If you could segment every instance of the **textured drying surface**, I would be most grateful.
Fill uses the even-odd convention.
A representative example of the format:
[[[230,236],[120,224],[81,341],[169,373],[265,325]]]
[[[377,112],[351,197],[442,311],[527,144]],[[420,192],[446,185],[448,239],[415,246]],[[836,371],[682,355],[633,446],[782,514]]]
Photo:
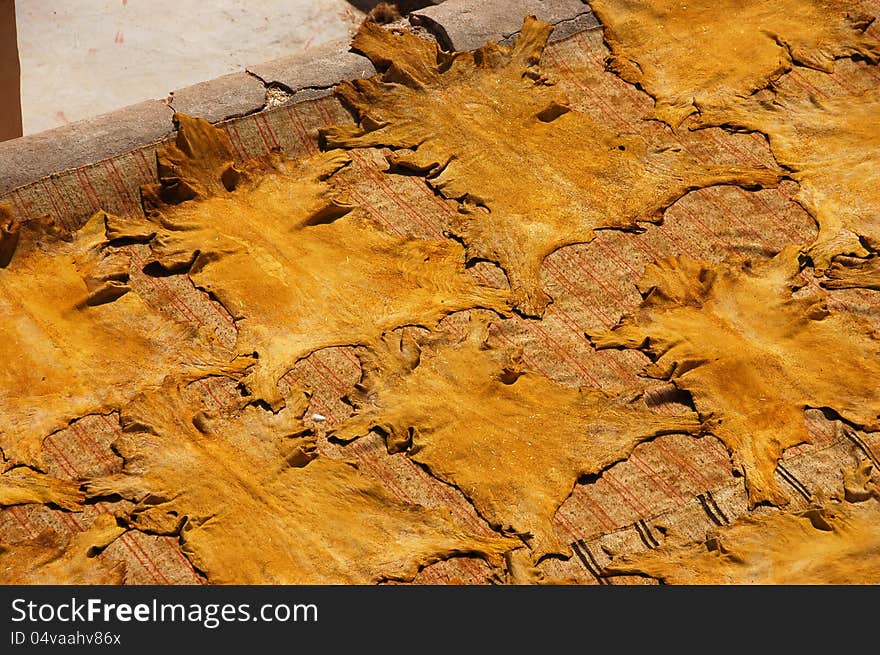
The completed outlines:
[[[855,314],[832,312],[826,306],[826,294],[821,291],[796,298],[791,292],[804,284],[797,248],[789,246],[772,260],[713,265],[682,257],[664,260],[648,267],[639,287],[646,299],[637,312],[624,318],[612,332],[591,337],[597,347],[641,348],[655,359],[646,371],[653,377],[673,380],[677,386],[690,392],[699,412],[714,419],[713,433],[723,440],[744,470],[751,503],[787,504],[789,498],[772,476],[784,449],[810,440],[802,415],[806,408],[830,408],[855,424],[872,431],[880,430],[880,336],[865,319]]]
[[[288,406],[276,415],[250,405],[229,416],[206,414],[198,404],[188,402],[179,389],[167,388],[161,393],[140,398],[124,415],[125,435],[115,445],[126,461],[124,474],[89,482],[89,493],[96,496],[116,494],[138,503],[132,512],[133,526],[159,534],[180,534],[184,554],[215,584],[367,584],[389,579],[404,580],[413,578],[421,566],[455,555],[477,555],[499,561],[502,553],[519,545],[515,540],[470,535],[457,527],[447,512],[401,502],[345,462],[318,456],[314,440],[302,435],[304,431]]]
[[[62,241],[62,230],[50,219],[18,223],[0,206],[0,220],[5,223],[1,237],[0,278],[0,360],[17,364],[0,367],[0,446],[8,464],[19,463],[41,466],[41,440],[73,419],[89,413],[108,413],[122,406],[145,386],[160,384],[169,371],[209,371],[214,338],[168,321],[128,288],[129,260],[123,253],[106,248],[104,216],[97,212],[75,236]]]
[[[835,58],[857,54],[876,60],[880,55],[878,43],[862,32],[874,16],[856,0],[691,0],[685,3],[675,0],[587,0],[605,28],[605,38],[613,53],[610,65],[621,77],[634,84],[640,84],[656,101],[653,115],[675,126],[697,110],[721,108],[764,87],[797,64],[830,72]]]
[[[800,183],[797,199],[818,222],[820,229],[816,242],[807,249],[819,273],[827,269],[832,259],[839,254],[865,256],[880,247],[880,131],[875,124],[880,111],[880,87],[824,99],[790,83],[773,94],[771,100],[748,99],[719,112],[706,112],[705,123],[720,122],[768,134],[772,151],[779,162],[793,171],[793,178]]]
[[[663,211],[691,190],[721,184],[737,184],[748,187],[774,185],[778,175],[765,167],[715,166],[697,162],[666,142],[613,132],[570,106],[567,97],[545,79],[539,63],[552,27],[528,17],[516,42],[510,47],[489,44],[471,53],[444,53],[434,44],[407,33],[395,35],[374,24],[365,24],[353,41],[353,47],[367,55],[384,74],[339,85],[338,92],[359,117],[361,126],[324,129],[327,145],[351,148],[382,145],[412,150],[389,155],[391,164],[422,173],[443,196],[464,202],[451,230],[466,244],[468,257],[488,259],[499,264],[508,275],[514,307],[526,316],[542,316],[549,299],[541,288],[539,271],[546,256],[563,246],[593,240],[597,228],[639,229],[638,223],[662,221]]]
[[[634,396],[611,397],[597,390],[565,388],[540,375],[523,370],[516,356],[508,350],[490,348],[485,324],[476,323],[465,338],[451,341],[447,335],[419,347],[414,343],[390,337],[387,352],[368,359],[357,405],[358,415],[335,432],[336,438],[348,440],[377,428],[386,434],[390,450],[410,449],[412,458],[427,467],[433,475],[460,488],[495,529],[524,536],[536,559],[548,553],[568,553],[554,532],[552,519],[580,477],[596,474],[627,457],[638,444],[661,434],[677,432],[699,432],[701,426],[694,413],[667,417],[651,411]]]
[[[230,144],[224,132],[204,121],[177,114],[180,125],[176,143],[159,152],[160,185],[149,191],[152,225],[136,222],[111,226],[114,238],[152,236],[152,253],[147,261],[172,271],[185,270],[196,285],[214,295],[238,323],[237,352],[258,354],[259,362],[247,386],[254,395],[278,409],[284,402],[276,383],[300,359],[323,347],[371,343],[384,330],[407,324],[431,325],[448,313],[472,307],[505,308],[503,292],[479,286],[464,274],[463,251],[456,243],[420,241],[383,234],[358,217],[324,180],[349,161],[341,151],[323,153],[301,162],[272,157],[246,162],[241,171],[234,167]]]
[[[641,440],[595,474],[559,483],[561,506],[545,503],[537,513],[517,502],[497,510],[516,532],[533,517],[573,555],[535,560],[536,551],[504,539],[474,507],[480,495],[436,478],[450,462],[458,473],[477,471],[446,455],[437,437],[466,449],[464,439],[419,427],[430,422],[441,399],[422,392],[412,381],[437,382],[446,394],[458,394],[431,372],[465,346],[468,314],[439,308],[424,330],[360,324],[370,340],[359,348],[323,348],[297,361],[277,385],[288,405],[274,415],[241,385],[272,347],[247,336],[249,319],[273,294],[302,303],[275,279],[256,290],[218,279],[215,298],[194,286],[213,284],[195,265],[204,250],[201,271],[226,258],[265,282],[267,269],[237,255],[246,248],[270,264],[276,246],[322,228],[357,226],[398,243],[444,243],[466,287],[489,295],[495,310],[470,314],[490,318],[488,350],[471,348],[472,363],[458,384],[471,390],[470,375],[484,372],[500,396],[520,394],[548,424],[566,426],[524,391],[545,391],[573,401],[636,398],[629,410],[671,421],[693,410],[691,396],[669,381],[637,376],[648,360],[639,348],[595,350],[583,336],[610,330],[621,316],[637,314],[642,300],[635,285],[650,264],[684,254],[714,270],[724,258],[752,260],[757,278],[764,262],[790,243],[803,251],[816,241],[816,221],[797,200],[798,183],[789,179],[761,191],[725,184],[688,193],[663,210],[663,222],[642,232],[598,230],[589,243],[561,247],[543,258],[538,288],[554,299],[538,321],[503,313],[505,275],[484,261],[462,270],[466,250],[447,237],[480,209],[466,199],[446,199],[417,167],[387,167],[397,158],[412,159],[419,150],[353,147],[343,156],[325,152],[317,132],[341,124],[362,132],[336,98],[330,97],[266,111],[218,126],[224,135],[194,157],[168,143],[158,155],[154,146],[53,177],[4,196],[24,225],[53,214],[63,239],[47,241],[46,260],[73,242],[67,239],[99,208],[110,213],[107,251],[129,260],[127,285],[161,320],[214,332],[231,350],[223,355],[225,376],[206,377],[184,387],[186,400],[162,403],[161,412],[124,404],[117,412],[86,415],[42,439],[42,470],[11,465],[0,481],[0,522],[3,559],[30,568],[36,543],[51,546],[50,558],[79,562],[89,574],[128,584],[202,584],[255,575],[251,559],[311,581],[286,554],[253,547],[244,532],[257,534],[262,544],[305,527],[322,542],[302,558],[333,558],[339,535],[285,502],[293,497],[356,526],[342,550],[346,558],[339,570],[313,569],[336,580],[411,579],[413,583],[541,583],[622,584],[655,582],[651,578],[601,574],[612,554],[633,556],[662,544],[704,544],[708,529],[782,511],[768,506],[752,509],[742,476],[732,476],[729,450],[715,436],[675,433]],[[523,89],[568,98],[570,111],[587,117],[595,132],[578,137],[586,145],[608,135],[660,148],[670,161],[694,160],[724,169],[779,170],[763,135],[729,127],[673,131],[658,121],[643,120],[652,112],[652,98],[605,69],[601,29],[554,43],[541,52],[540,68],[555,86],[520,80]],[[774,481],[788,496],[787,513],[802,513],[820,496],[876,503],[877,475],[862,460],[877,462],[880,432],[868,432],[830,410],[803,409],[789,413],[809,439],[782,450]],[[801,84],[823,103],[839,96],[859,97],[877,84],[877,65],[839,58],[830,74],[795,66],[760,97],[798,98],[785,85]],[[212,215],[222,226],[212,231],[196,207],[250,194],[274,178],[297,192],[276,200],[295,229],[264,244],[252,233],[270,230],[245,203],[238,209],[255,230]],[[824,285],[831,315],[859,315],[880,329],[877,292],[862,288],[834,289],[836,278],[871,268],[874,259],[837,258],[823,280],[806,267],[803,282]],[[372,431],[343,445],[326,437],[360,422],[359,433],[400,407],[408,412],[389,440]],[[412,537],[409,559],[383,560],[372,539],[396,543],[402,531]],[[562,479],[536,469],[521,486],[521,495]],[[79,549],[80,535],[112,524],[115,534]],[[55,580],[76,580],[72,567],[47,567]],[[536,456],[568,466],[567,455],[532,448]],[[258,314],[297,327],[300,313]],[[466,399],[459,404],[477,425],[490,425]],[[188,224],[201,237],[186,244],[181,222],[189,205]],[[309,388],[308,409],[300,422],[303,405],[295,386]],[[518,442],[510,433],[486,429],[505,445]],[[305,299],[304,307],[328,320],[334,315]],[[125,490],[126,500],[100,495],[102,487]],[[535,179],[510,164],[521,188]],[[306,218],[321,205],[330,209],[325,221]],[[336,289],[335,270],[313,269]],[[713,428],[716,408],[697,406]],[[379,335],[400,351],[386,358]],[[357,381],[376,392],[363,399],[355,388]],[[494,71],[507,90],[508,66]],[[139,199],[142,184],[150,216],[146,220]],[[0,250],[7,259],[13,239],[6,236]],[[478,99],[487,105],[494,94],[490,85]],[[243,510],[224,499],[230,487]],[[161,493],[173,485],[183,492],[179,497]],[[405,398],[388,392],[399,387],[413,393]],[[560,438],[542,430],[540,444]],[[365,271],[365,283],[387,279]],[[447,107],[469,117],[460,102]],[[484,157],[510,161],[491,149]],[[376,315],[376,307],[364,305],[367,319]],[[516,362],[512,376],[497,371]],[[467,71],[468,55],[455,55]],[[876,27],[864,31],[876,43]],[[171,420],[172,406],[185,408]],[[388,528],[378,538],[372,526]],[[533,243],[522,236],[522,252]]]
[[[877,584],[880,580],[880,501],[870,500],[861,504],[831,504],[799,514],[779,513],[751,516],[720,530],[704,543],[661,547],[624,561],[614,563],[605,569],[611,574],[644,574],[660,579],[669,584],[703,585],[708,584],[836,584]]]

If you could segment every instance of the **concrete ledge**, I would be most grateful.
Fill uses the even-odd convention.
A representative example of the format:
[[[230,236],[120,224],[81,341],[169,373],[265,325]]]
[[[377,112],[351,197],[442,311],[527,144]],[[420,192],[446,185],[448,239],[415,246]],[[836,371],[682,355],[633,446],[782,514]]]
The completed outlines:
[[[140,147],[163,140],[173,132],[172,109],[161,100],[150,100],[60,127],[0,143],[0,194],[59,172],[90,164],[128,152]]]
[[[203,118],[213,123],[257,112],[266,106],[266,89],[263,83],[255,77],[244,72],[236,72],[171,92],[170,106],[176,111]]]
[[[345,79],[368,77],[377,72],[368,59],[360,55],[349,51],[349,39],[341,39],[325,43],[296,55],[254,65],[247,68],[248,72],[261,80],[268,87],[277,87],[292,95],[291,102],[330,94],[334,85]]]
[[[551,42],[567,37],[576,32],[596,26],[598,22],[587,4],[582,0],[448,0],[441,4],[410,13],[410,21],[431,31],[444,48],[461,51],[474,50],[490,40],[506,44],[515,39],[520,30],[524,16],[530,15],[557,26],[550,38]]]

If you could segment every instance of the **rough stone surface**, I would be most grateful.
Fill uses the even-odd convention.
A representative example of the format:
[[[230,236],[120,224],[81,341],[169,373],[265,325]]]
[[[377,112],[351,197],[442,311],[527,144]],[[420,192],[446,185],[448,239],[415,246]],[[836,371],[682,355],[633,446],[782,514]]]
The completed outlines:
[[[203,118],[213,123],[259,111],[266,105],[266,89],[259,79],[244,72],[238,72],[225,75],[217,78],[180,89],[172,92],[171,106],[176,111]]]
[[[424,27],[432,31],[444,48],[462,51],[477,49],[490,39],[504,44],[511,42],[519,32],[525,16],[530,15],[556,26],[550,41],[560,40],[578,31],[599,25],[588,5],[581,0],[448,0],[442,4],[413,12],[410,17],[412,24]]]
[[[145,145],[163,140],[173,132],[172,109],[160,100],[149,100],[119,110],[50,130],[0,143],[0,194],[58,172],[82,166],[119,155]]]
[[[335,40],[292,56],[248,67],[248,72],[262,80],[268,87],[277,86],[294,95],[295,100],[326,95],[332,92],[332,87],[341,80],[368,77],[377,72],[368,59],[349,50],[349,40]]]

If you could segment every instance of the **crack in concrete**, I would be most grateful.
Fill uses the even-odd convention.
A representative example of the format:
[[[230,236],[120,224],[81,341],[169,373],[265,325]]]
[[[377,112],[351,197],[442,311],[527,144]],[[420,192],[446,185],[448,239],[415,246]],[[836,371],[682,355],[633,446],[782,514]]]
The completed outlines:
[[[267,90],[272,89],[277,89],[292,96],[301,91],[315,90],[318,91],[330,90],[343,80],[338,80],[332,83],[321,85],[305,85],[294,88],[287,84],[275,80],[269,81],[250,70],[244,71],[261,82]]]
[[[309,92],[330,92],[341,80],[326,84],[318,85],[305,85],[294,88],[287,84],[276,80],[269,81],[251,70],[246,69],[246,73],[260,81],[266,90],[268,100],[262,109],[269,109],[312,98]]]
[[[268,88],[269,83],[265,82],[267,81],[249,69],[245,68],[244,71],[246,74],[251,76],[258,80],[266,88]]]
[[[558,27],[565,24],[574,23],[586,17],[592,17],[596,24],[585,28],[585,30],[594,30],[602,27],[591,10],[588,9],[568,18],[563,18],[556,22],[550,21],[550,22],[554,27],[554,31],[551,35],[551,43],[553,40],[553,34],[556,32]],[[518,36],[521,32],[521,30],[517,30],[508,34],[504,34],[503,38],[498,42],[504,44]]]

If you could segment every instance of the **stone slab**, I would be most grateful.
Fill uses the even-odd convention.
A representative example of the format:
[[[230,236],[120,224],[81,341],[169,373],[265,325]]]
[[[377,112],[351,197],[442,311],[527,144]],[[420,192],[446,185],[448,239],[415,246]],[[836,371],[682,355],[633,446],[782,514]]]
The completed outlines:
[[[204,119],[213,123],[253,113],[264,108],[266,104],[266,88],[260,80],[245,72],[236,72],[177,90],[172,92],[170,104],[173,110]]]
[[[581,0],[447,0],[442,4],[415,11],[410,14],[410,21],[431,31],[445,48],[461,51],[474,50],[490,40],[507,44],[518,36],[524,16],[531,15],[557,26],[549,40],[556,41],[582,30],[597,26],[598,22],[587,4]]]

